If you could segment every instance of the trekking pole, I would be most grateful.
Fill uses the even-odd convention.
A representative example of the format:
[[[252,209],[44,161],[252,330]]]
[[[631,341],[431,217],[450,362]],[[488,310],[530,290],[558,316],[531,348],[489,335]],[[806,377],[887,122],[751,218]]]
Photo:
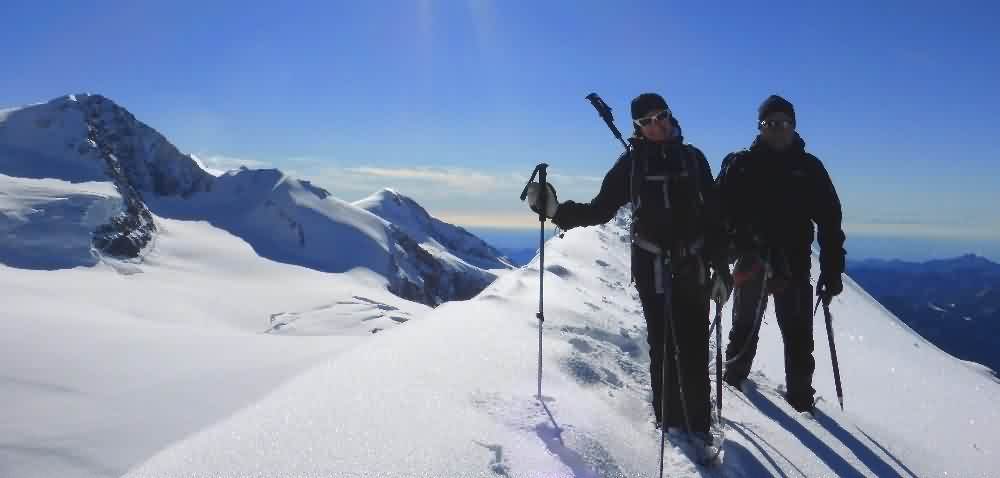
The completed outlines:
[[[716,381],[717,402],[716,407],[720,428],[722,423],[722,370],[721,331],[721,322],[723,305],[720,301],[716,301],[717,308],[714,323],[716,342]]]
[[[676,379],[683,420],[686,432],[690,438],[693,431],[688,410],[684,386],[684,378],[679,342],[677,338],[675,322],[676,318],[673,313],[672,304],[673,276],[673,262],[668,258],[663,274],[664,303],[665,317],[667,324],[667,332],[670,336],[673,350]],[[661,388],[661,396],[663,400],[661,407],[661,441],[660,474],[661,478],[663,473],[663,452],[665,437],[667,411],[666,406],[666,398],[669,393],[666,387],[667,353],[667,343],[664,339],[663,370]]]
[[[540,242],[539,285],[539,307],[536,317],[538,320],[538,362],[537,395],[538,400],[542,401],[542,393],[541,389],[542,379],[542,337],[544,317],[543,297],[544,271],[544,233],[546,217],[544,213],[547,200],[546,170],[548,166],[545,162],[536,166],[529,180],[520,196],[522,202],[526,199],[529,187],[532,183],[537,175],[539,178],[539,202],[542,206],[538,212],[540,224]]]
[[[597,93],[591,93],[585,97],[594,107],[600,116],[605,122],[615,137],[622,143],[626,150],[630,150],[629,146],[625,141],[620,131],[615,126],[611,108],[605,103]]]
[[[666,440],[667,416],[667,396],[668,392],[666,388],[667,380],[667,370],[666,357],[668,352],[666,340],[663,340],[663,349],[661,359],[661,369],[660,404],[660,438],[659,461],[659,478],[663,478],[665,445]],[[670,303],[669,298],[664,301],[669,307]],[[667,314],[671,313],[668,310]]]
[[[820,300],[823,306],[829,345],[830,349],[836,389],[838,400],[843,412],[844,408],[842,385],[839,368],[839,363],[836,350],[832,326],[832,316],[829,309],[829,305],[831,298],[821,293]],[[818,303],[814,311],[814,318],[819,306]]]

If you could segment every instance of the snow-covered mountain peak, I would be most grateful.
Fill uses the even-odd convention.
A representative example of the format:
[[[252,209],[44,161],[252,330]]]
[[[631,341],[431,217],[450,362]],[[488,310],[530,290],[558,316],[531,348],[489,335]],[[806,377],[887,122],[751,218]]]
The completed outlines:
[[[228,171],[215,179],[212,185],[212,192],[221,197],[232,197],[255,198],[261,200],[276,192],[282,191],[290,193],[308,194],[322,200],[333,196],[327,190],[313,185],[310,181],[295,178],[276,168],[264,169],[249,169],[244,166],[238,169]]]
[[[364,200],[387,201],[391,201],[401,205],[405,198],[406,200],[410,199],[402,195],[394,189],[386,187],[379,190],[374,193]]]
[[[471,265],[484,269],[509,269],[513,267],[511,260],[491,246],[462,228],[442,221],[433,217],[413,199],[390,188],[384,188],[367,197],[352,204],[358,207],[364,209],[394,224],[427,249],[447,251]]]
[[[49,102],[0,111],[0,173],[12,176],[35,178],[53,178],[76,182],[116,180],[115,176],[121,174],[138,192],[150,192],[162,195],[186,195],[207,189],[212,177],[191,157],[183,154],[162,135],[137,119],[128,110],[100,94],[76,94],[56,98]]]
[[[50,102],[9,109],[0,111],[0,173],[12,176],[31,178],[54,178],[74,182],[105,181],[109,179],[105,171],[106,166],[100,156],[98,146],[89,136],[87,113],[74,96],[56,98]]]
[[[28,179],[56,179],[72,183],[97,182],[112,182],[121,200],[121,206],[103,210],[117,209],[121,212],[106,220],[93,234],[93,244],[96,249],[112,255],[134,257],[149,243],[156,231],[155,223],[143,200],[143,193],[165,196],[189,196],[194,193],[208,190],[213,178],[192,157],[183,154],[163,136],[137,119],[127,110],[104,96],[92,94],[77,94],[57,98],[45,103],[0,111],[0,174]],[[11,225],[19,234],[11,247],[38,239],[37,228],[23,220]],[[57,201],[46,201],[47,208],[59,208]]]
[[[402,194],[391,188],[383,188],[369,196],[354,203],[357,206],[372,211],[377,210],[388,215],[400,217],[403,216],[414,216],[414,218],[422,223],[428,223],[431,219],[428,213],[415,201],[409,197]]]

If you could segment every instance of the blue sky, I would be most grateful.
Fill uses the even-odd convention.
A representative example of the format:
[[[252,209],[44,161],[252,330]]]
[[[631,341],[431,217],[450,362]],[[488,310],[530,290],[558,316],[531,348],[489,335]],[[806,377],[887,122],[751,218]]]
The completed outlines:
[[[615,110],[620,129],[628,131],[628,101],[642,91],[663,93],[684,127],[686,139],[704,150],[716,172],[725,153],[747,146],[753,138],[757,106],[768,94],[779,93],[794,102],[806,147],[824,161],[841,194],[850,236],[884,239],[886,256],[896,241],[930,240],[956,243],[1000,244],[998,113],[1000,109],[1000,35],[994,25],[1000,9],[994,2],[601,2],[435,1],[254,3],[250,2],[7,2],[0,31],[0,105],[15,107],[81,91],[105,94],[212,167],[276,167],[319,184],[345,200],[357,200],[386,185],[414,198],[439,218],[476,227],[530,227],[536,223],[516,197],[535,164],[547,161],[561,199],[590,200],[620,149],[583,96],[598,91]]]

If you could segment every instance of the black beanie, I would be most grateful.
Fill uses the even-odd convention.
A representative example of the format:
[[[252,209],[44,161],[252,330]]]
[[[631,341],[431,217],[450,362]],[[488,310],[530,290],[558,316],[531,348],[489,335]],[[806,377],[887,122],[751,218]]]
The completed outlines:
[[[664,110],[669,109],[668,106],[663,97],[655,93],[643,93],[631,101],[631,114],[633,120],[643,117],[653,110]]]
[[[771,95],[760,105],[758,115],[758,121],[762,121],[768,115],[775,112],[782,112],[788,114],[794,123],[795,121],[795,114],[793,105],[791,103],[780,96],[776,95]]]

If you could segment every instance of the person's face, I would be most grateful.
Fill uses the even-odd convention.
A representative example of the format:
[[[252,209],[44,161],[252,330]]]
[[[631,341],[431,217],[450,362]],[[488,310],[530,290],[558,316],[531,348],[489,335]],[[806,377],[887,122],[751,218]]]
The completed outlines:
[[[762,138],[770,147],[776,151],[782,151],[788,148],[794,140],[795,124],[791,117],[783,112],[774,112],[767,115],[758,125]]]
[[[634,120],[634,123],[640,127],[640,131],[645,138],[653,142],[666,142],[673,134],[673,127],[670,120],[671,114],[669,110],[655,110],[650,112],[645,116]]]

